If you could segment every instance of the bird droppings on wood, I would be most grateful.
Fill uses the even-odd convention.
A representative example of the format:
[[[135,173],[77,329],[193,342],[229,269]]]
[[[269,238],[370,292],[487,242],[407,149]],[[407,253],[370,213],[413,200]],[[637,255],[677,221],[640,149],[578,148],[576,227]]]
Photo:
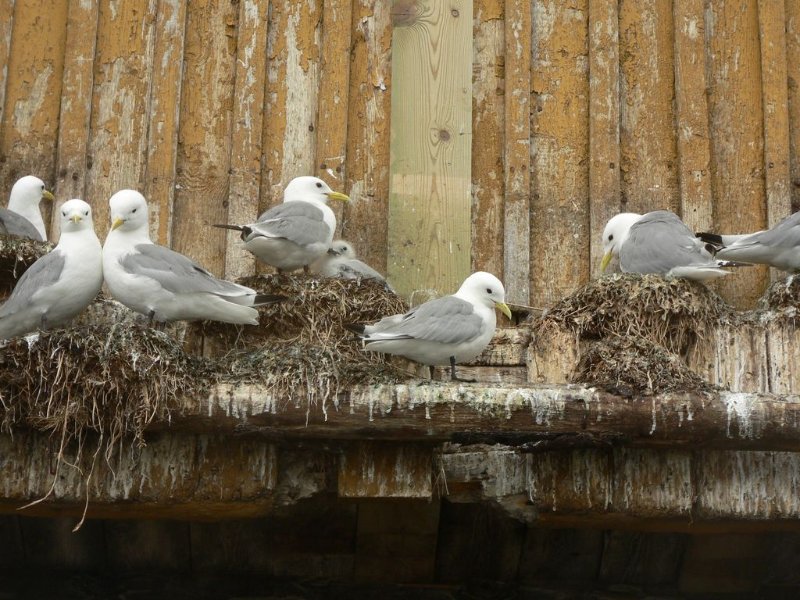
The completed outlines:
[[[773,320],[778,319],[793,320],[797,317],[798,309],[800,306],[800,279],[795,275],[791,275],[786,278],[777,281],[770,285],[759,301],[758,306],[758,310],[763,311],[764,315]]]

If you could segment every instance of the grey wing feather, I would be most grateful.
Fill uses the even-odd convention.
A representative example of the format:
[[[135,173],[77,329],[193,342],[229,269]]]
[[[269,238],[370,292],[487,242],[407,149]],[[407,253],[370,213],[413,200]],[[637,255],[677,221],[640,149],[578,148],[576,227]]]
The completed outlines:
[[[243,286],[217,278],[208,271],[187,257],[166,247],[154,244],[140,244],[135,246],[136,252],[129,254],[120,260],[121,266],[128,272],[132,274],[146,276],[155,280],[165,289],[176,294],[205,292],[224,296],[241,294],[250,290]]]
[[[800,212],[796,212],[778,223],[773,228],[750,235],[736,241],[732,246],[741,247],[759,244],[767,247],[784,248],[790,248],[800,245]]]
[[[459,343],[471,340],[480,335],[483,324],[482,320],[475,312],[472,304],[454,296],[446,296],[423,304],[406,313],[400,321],[384,319],[387,323],[385,328],[372,331],[370,335],[386,334],[375,339],[390,339],[390,335],[397,339],[413,339],[445,343]]]
[[[694,265],[715,265],[712,255],[705,249],[703,244],[674,213],[667,211],[654,211],[645,215],[631,227],[629,237],[620,250],[620,264],[623,271],[637,273],[656,273],[665,274],[675,267]]]
[[[260,215],[257,222],[249,226],[254,234],[269,237],[286,239],[302,246],[326,241],[331,232],[329,227],[324,221],[323,211],[309,202],[293,201],[280,204],[266,211]]]
[[[357,279],[362,278],[384,280],[383,276],[364,262],[357,259],[349,259],[338,262],[336,266],[339,277],[347,279]]]
[[[38,241],[44,241],[41,235],[34,225],[26,218],[6,208],[0,208],[0,234],[17,237],[28,238]]]
[[[65,258],[60,250],[54,250],[39,259],[23,273],[8,300],[0,309],[0,317],[5,317],[29,306],[36,292],[55,283],[60,279],[65,263]]]

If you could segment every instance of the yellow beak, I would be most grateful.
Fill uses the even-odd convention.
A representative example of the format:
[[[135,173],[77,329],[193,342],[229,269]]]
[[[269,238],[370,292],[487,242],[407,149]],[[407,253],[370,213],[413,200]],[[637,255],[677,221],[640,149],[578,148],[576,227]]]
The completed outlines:
[[[609,252],[606,252],[602,259],[601,264],[601,272],[604,272],[608,266],[612,258],[612,254],[611,251],[607,251]]]
[[[80,222],[82,219],[82,218],[79,214],[75,214],[70,217],[70,219],[71,221],[76,224]]]
[[[336,192],[329,192],[326,194],[329,199],[339,200],[340,201],[347,202],[351,199],[347,195],[342,193]]]
[[[512,319],[512,314],[507,304],[503,302],[496,302],[494,306],[498,309],[510,320]]]
[[[42,199],[46,199],[52,201],[56,200],[54,196],[51,192],[47,190],[43,190],[42,193]]]
[[[112,231],[118,228],[123,225],[124,221],[121,217],[115,217],[112,223],[111,229]]]

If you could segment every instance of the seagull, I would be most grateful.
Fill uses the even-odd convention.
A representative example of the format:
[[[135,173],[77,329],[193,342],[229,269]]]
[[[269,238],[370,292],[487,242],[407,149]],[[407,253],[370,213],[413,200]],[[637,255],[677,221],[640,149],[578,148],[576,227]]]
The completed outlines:
[[[0,234],[15,237],[29,238],[41,242],[47,241],[47,234],[44,222],[39,207],[39,202],[43,199],[54,200],[53,194],[45,188],[45,183],[40,179],[31,175],[20,178],[13,185],[9,199],[8,208],[0,208]]]
[[[381,274],[362,261],[357,258],[352,245],[345,240],[334,240],[325,255],[314,264],[315,270],[323,276],[346,279],[375,279],[383,283],[390,289],[392,289]]]
[[[455,364],[473,359],[484,349],[494,335],[496,324],[495,307],[511,319],[511,312],[505,301],[505,291],[503,285],[494,275],[484,272],[476,272],[468,277],[455,294],[432,300],[418,306],[404,314],[385,317],[373,325],[353,324],[345,325],[349,330],[355,332],[362,339],[367,350],[399,355],[428,366],[449,365],[452,381],[462,381],[456,375]]]
[[[258,324],[258,311],[254,307],[283,300],[281,296],[258,295],[253,289],[217,278],[189,258],[168,248],[153,243],[149,236],[147,203],[143,195],[133,190],[120,190],[109,199],[112,225],[103,248],[103,264],[105,279],[111,294],[124,305],[149,317],[151,321],[164,322],[176,320],[212,320],[238,324]]]
[[[283,203],[270,208],[259,216],[256,222],[248,225],[215,224],[216,227],[240,231],[245,248],[263,262],[276,268],[278,273],[295,270],[301,267],[308,273],[308,266],[326,253],[331,244],[336,226],[335,213],[326,205],[329,199],[349,201],[348,195],[333,191],[321,178],[303,176],[292,179],[284,191]]]
[[[772,228],[749,234],[733,235],[721,235],[703,232],[696,234],[700,239],[712,245],[716,250],[715,254],[717,258],[761,264],[766,264],[781,270],[795,273],[800,271],[800,212],[796,212],[782,220]]]
[[[622,272],[631,273],[651,273],[663,275],[667,278],[680,278],[701,281],[727,276],[730,272],[720,268],[726,266],[743,266],[737,263],[715,259],[705,246],[673,212],[660,210],[641,215],[634,213],[620,213],[609,220],[603,232],[604,254],[600,268],[604,272],[613,256],[618,255]]]
[[[91,207],[81,199],[72,199],[62,205],[60,211],[61,232],[58,244],[53,250],[36,261],[20,278],[10,297],[0,308],[0,339],[7,339],[28,333],[37,329],[48,329],[62,325],[77,315],[90,304],[100,290],[103,282],[101,246],[94,230]]]

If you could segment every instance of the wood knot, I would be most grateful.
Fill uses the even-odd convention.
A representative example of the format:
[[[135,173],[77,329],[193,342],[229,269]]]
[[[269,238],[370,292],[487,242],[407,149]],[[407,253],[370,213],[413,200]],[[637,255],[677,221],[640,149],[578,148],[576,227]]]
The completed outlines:
[[[438,131],[438,136],[440,140],[446,142],[450,140],[451,136],[451,134],[446,129],[442,129]]]
[[[416,0],[396,0],[393,5],[391,13],[392,23],[395,27],[411,26],[415,23],[419,16],[420,10]]]

